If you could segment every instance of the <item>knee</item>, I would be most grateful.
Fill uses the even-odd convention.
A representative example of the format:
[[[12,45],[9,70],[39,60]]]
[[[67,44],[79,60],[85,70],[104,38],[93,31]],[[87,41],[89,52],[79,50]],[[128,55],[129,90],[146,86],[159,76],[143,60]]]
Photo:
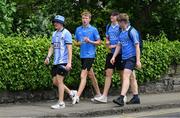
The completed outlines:
[[[95,75],[91,72],[90,73],[89,71],[88,76],[91,80],[94,76]]]
[[[112,77],[112,72],[108,70],[106,70],[106,77]]]
[[[63,81],[64,80],[58,79],[57,81],[58,85],[63,85],[64,84]]]
[[[88,73],[86,72],[81,72],[81,77],[80,75],[81,79],[85,79],[86,78]]]
[[[136,77],[133,73],[130,77],[131,82],[132,81],[136,81]]]
[[[53,85],[57,86],[57,84],[56,80],[53,80]]]

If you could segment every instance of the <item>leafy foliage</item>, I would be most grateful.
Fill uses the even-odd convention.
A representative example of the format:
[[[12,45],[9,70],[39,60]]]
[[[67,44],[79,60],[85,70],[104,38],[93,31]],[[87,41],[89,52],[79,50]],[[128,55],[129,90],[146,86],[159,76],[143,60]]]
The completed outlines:
[[[45,37],[36,37],[31,39],[22,37],[5,37],[2,35],[0,35],[0,90],[5,90],[16,91],[27,90],[50,89],[52,85],[50,73],[51,66],[44,66],[44,58],[47,54],[48,48],[50,44],[50,40]],[[166,36],[163,34],[159,35],[161,36],[155,37],[147,35],[147,39],[152,40],[159,40],[154,42],[146,41],[144,43],[143,55],[142,55],[141,59],[143,67],[142,70],[137,71],[137,75],[139,83],[142,83],[150,81],[154,81],[160,78],[160,76],[166,72],[171,63],[180,63],[180,42],[178,41],[171,42],[167,40]],[[73,68],[69,75],[65,80],[66,84],[74,88],[79,85],[80,77],[81,65],[79,55],[79,48],[74,46],[73,47]],[[94,71],[98,80],[100,86],[104,86],[104,72],[105,58],[108,51],[103,44],[97,47],[97,56],[94,65]],[[120,82],[119,79],[118,71],[113,77],[113,86],[118,87]]]
[[[0,3],[0,33],[7,34],[12,33],[12,32],[11,28],[12,30],[13,17],[13,13],[16,12],[16,8],[15,5],[17,4],[13,3],[15,2],[9,3],[5,0],[1,0]]]

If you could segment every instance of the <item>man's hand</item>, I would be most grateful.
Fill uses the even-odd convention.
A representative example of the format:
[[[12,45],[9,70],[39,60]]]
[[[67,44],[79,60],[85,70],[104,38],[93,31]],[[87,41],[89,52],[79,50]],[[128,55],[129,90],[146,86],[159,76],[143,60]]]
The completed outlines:
[[[92,42],[91,41],[88,37],[84,37],[84,41],[88,43]]]
[[[69,70],[67,71],[71,70],[72,66],[71,67],[71,63],[68,63],[66,66],[66,70]]]
[[[49,57],[46,57],[45,62],[44,60],[44,64],[48,65],[49,63]]]
[[[137,61],[136,63],[136,67],[137,69],[141,69],[141,65],[142,66],[140,61]]]
[[[115,58],[113,56],[110,61],[113,66],[115,62]]]

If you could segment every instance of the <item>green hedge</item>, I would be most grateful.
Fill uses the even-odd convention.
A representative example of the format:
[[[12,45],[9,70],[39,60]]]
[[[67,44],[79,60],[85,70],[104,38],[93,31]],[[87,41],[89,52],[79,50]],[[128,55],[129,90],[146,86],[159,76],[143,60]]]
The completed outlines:
[[[50,71],[51,66],[44,66],[44,58],[47,54],[48,49],[50,42],[50,40],[46,38],[42,38],[38,37],[31,39],[20,37],[5,37],[2,35],[0,35],[0,90],[5,90],[16,91],[27,90],[48,89],[52,88],[52,84],[51,80]],[[173,42],[169,42],[164,35],[160,35],[157,39],[161,39],[159,41],[151,42],[148,41],[144,42],[144,46],[142,58],[141,57],[143,66],[142,70],[137,71],[137,75],[139,83],[143,83],[149,81],[154,81],[160,78],[162,74],[166,73],[168,68],[171,63],[180,63],[180,42],[177,41]],[[81,67],[79,56],[79,48],[73,46],[73,69],[70,74],[65,80],[67,85],[73,87],[77,87],[79,84],[79,79]],[[94,70],[100,86],[103,86],[104,82],[104,71],[105,59],[107,52],[106,48],[102,45],[98,46],[97,53],[97,57],[94,66]],[[120,83],[118,74],[116,73],[113,77],[113,86],[119,86],[119,82]],[[150,39],[155,37],[147,37]]]

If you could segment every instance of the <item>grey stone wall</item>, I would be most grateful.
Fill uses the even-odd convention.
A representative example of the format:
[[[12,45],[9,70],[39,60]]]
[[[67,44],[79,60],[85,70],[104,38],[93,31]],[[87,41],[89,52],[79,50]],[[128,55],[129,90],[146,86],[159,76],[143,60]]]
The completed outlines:
[[[143,85],[139,86],[139,90],[140,94],[143,93],[148,94],[152,93],[156,93],[175,92],[180,92],[180,65],[170,66],[168,74],[161,78],[163,79],[160,80],[155,82],[147,83]],[[32,102],[46,100],[53,100],[57,98],[57,92],[54,88],[53,90],[49,90],[31,91],[11,92],[7,91],[0,92],[0,104],[2,103],[6,103],[23,102]],[[90,97],[94,96],[93,88],[91,86],[90,88],[86,88],[85,92],[83,94],[84,97]],[[120,91],[120,89],[117,89],[111,88],[109,94],[112,95],[119,95]],[[69,98],[67,94],[66,93],[65,99]]]

